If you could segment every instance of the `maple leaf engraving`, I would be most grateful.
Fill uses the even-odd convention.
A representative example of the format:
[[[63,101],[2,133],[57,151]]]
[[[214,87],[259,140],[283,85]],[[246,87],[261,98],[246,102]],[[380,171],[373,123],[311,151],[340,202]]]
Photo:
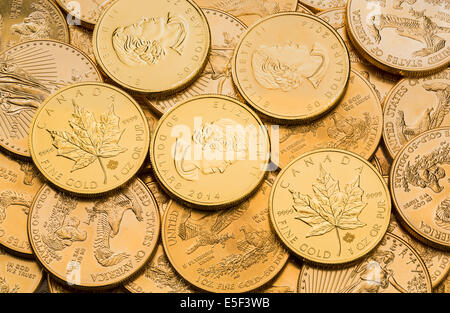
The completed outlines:
[[[341,240],[339,230],[350,230],[365,226],[366,224],[360,221],[358,217],[367,204],[362,202],[362,197],[364,192],[360,187],[360,176],[357,177],[341,191],[338,180],[337,182],[330,174],[325,171],[321,164],[320,169],[320,175],[317,179],[317,183],[312,186],[314,196],[306,195],[290,190],[294,203],[293,207],[297,214],[295,218],[302,221],[312,228],[305,237],[321,236],[331,231],[335,230],[339,241],[339,257],[341,253]]]
[[[98,122],[93,114],[80,106],[73,100],[74,111],[69,124],[72,130],[68,131],[47,130],[53,139],[53,146],[58,149],[57,155],[63,157],[67,158],[75,162],[71,170],[73,172],[87,167],[98,160],[104,175],[104,184],[107,184],[107,174],[102,159],[114,157],[128,150],[121,147],[118,143],[125,130],[121,131],[119,126],[120,118],[115,114],[113,104],[109,105],[106,112],[100,115],[100,119]]]

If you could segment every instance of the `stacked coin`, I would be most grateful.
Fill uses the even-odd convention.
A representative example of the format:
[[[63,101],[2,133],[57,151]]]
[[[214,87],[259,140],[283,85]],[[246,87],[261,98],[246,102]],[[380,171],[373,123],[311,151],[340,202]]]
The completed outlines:
[[[0,293],[47,292],[58,293],[93,292],[172,293],[210,292],[323,293],[399,292],[406,293],[449,292],[450,250],[450,40],[449,1],[273,0],[151,0],[67,1],[5,0],[0,6]]]

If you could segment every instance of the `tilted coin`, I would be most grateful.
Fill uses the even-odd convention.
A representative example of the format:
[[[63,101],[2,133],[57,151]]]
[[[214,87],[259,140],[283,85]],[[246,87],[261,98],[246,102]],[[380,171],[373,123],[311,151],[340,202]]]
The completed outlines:
[[[197,0],[195,1],[201,8],[210,8],[224,11],[240,19],[248,26],[250,26],[258,20],[266,16],[282,12],[295,11],[297,7],[297,0]]]
[[[86,81],[102,81],[101,75],[89,57],[71,45],[51,40],[39,40],[26,42],[10,48],[3,52],[0,57],[0,145],[11,152],[24,157],[31,157],[29,146],[29,135],[31,122],[37,110],[43,101],[63,86]]]
[[[241,102],[229,97],[216,95],[194,97],[175,106],[160,119],[152,139],[150,147],[150,156],[155,176],[169,194],[187,205],[203,209],[222,209],[242,201],[252,193],[263,181],[269,161],[270,142],[266,129],[257,115]]]
[[[318,12],[331,9],[345,7],[346,3],[347,5],[347,0],[299,0],[299,4],[303,4],[312,9],[313,11]]]
[[[393,88],[386,98],[384,108],[384,119],[383,136],[385,145],[391,156],[394,157],[408,141],[426,131],[441,127],[450,126],[450,68],[436,74],[419,79],[403,79]]]
[[[388,232],[398,236],[408,243],[412,247],[414,248],[424,262],[425,265],[429,272],[433,288],[438,286],[447,276],[450,270],[450,252],[444,252],[423,244],[412,237],[406,232],[402,228],[397,221],[393,214],[388,228]]]
[[[95,291],[93,290],[83,290],[72,288],[55,280],[49,273],[47,277],[48,288],[50,293],[63,293],[61,294],[68,293],[95,293]],[[124,293],[123,289],[119,287],[116,287],[116,288],[108,290],[103,290],[97,292],[101,293]]]
[[[64,16],[56,5],[52,1],[44,0],[2,0],[0,4],[0,31],[1,35],[0,42],[0,52],[11,46],[30,40],[47,39],[52,39],[68,43],[69,41],[69,33],[66,21]]]
[[[202,9],[209,24],[211,35],[211,51],[209,55],[206,67],[198,79],[186,89],[169,97],[159,98],[155,98],[147,97],[148,104],[157,114],[161,115],[178,103],[189,99],[193,96],[205,94],[221,94],[235,98],[239,98],[232,82],[231,65],[233,53],[242,33],[246,30],[246,26],[236,18],[224,12],[212,9]]]
[[[304,259],[315,263],[327,265],[348,263],[361,258],[372,250],[381,240],[388,226],[391,209],[391,200],[388,188],[382,177],[372,165],[357,155],[347,151],[328,149],[323,149],[303,154],[284,168],[278,176],[273,186],[269,202],[270,218],[275,231],[287,247],[298,256]]]
[[[113,86],[101,83],[88,82],[73,85],[61,89],[53,95],[46,99],[37,112],[31,126],[30,139],[30,145],[32,157],[35,164],[44,176],[53,184],[62,189],[81,195],[94,195],[104,193],[119,187],[131,179],[138,171],[146,158],[149,144],[149,130],[147,121],[140,107],[128,94]]]
[[[431,281],[425,265],[418,254],[409,244],[399,237],[387,232],[382,241],[375,251],[369,254],[360,262],[350,267],[338,269],[325,269],[317,268],[308,265],[304,265],[298,281],[298,291],[301,293],[431,293]]]
[[[79,22],[84,25],[92,29],[97,22],[103,11],[111,2],[111,0],[79,0],[75,1],[69,0],[56,0],[59,5],[72,17],[71,22]]]
[[[70,40],[70,44],[76,47],[82,51],[92,59],[96,63],[92,45],[92,38],[93,34],[91,30],[81,27],[82,26],[69,25]]]
[[[17,160],[0,153],[0,244],[8,249],[27,256],[32,256],[32,251],[28,240],[27,227],[28,214],[34,197],[38,192],[44,182],[43,178],[33,164],[25,161]]]
[[[190,283],[203,290],[213,292],[247,292],[262,286],[276,276],[283,268],[289,255],[279,242],[275,235],[271,230],[267,205],[271,186],[268,182],[264,183],[254,196],[238,206],[229,209],[216,212],[208,212],[189,209],[173,201],[169,205],[163,219],[162,232],[163,245],[169,260],[179,274]]]
[[[418,239],[438,248],[446,250],[450,250],[450,182],[448,178],[450,174],[450,127],[446,127],[428,131],[409,141],[397,155],[391,168],[390,185],[394,205],[402,223],[410,233]]]
[[[30,293],[35,292],[37,288],[38,288],[43,276],[42,268],[35,261],[16,257],[9,254],[4,250],[0,248],[0,293]]]
[[[151,256],[157,244],[159,235],[160,219],[155,199],[144,183],[136,178],[121,189],[102,198],[82,199],[58,191],[49,186],[44,185],[36,197],[30,211],[28,227],[29,235],[32,248],[41,264],[56,278],[70,286],[88,289],[113,287],[135,275],[146,263]]]
[[[297,282],[301,269],[298,260],[290,258],[284,267],[276,278],[271,282],[262,288],[257,291],[265,293],[297,293]]]
[[[309,14],[290,12],[270,16],[258,21],[245,32],[235,50],[232,68],[233,80],[243,98],[253,107],[267,117],[286,123],[296,123],[316,118],[332,109],[343,96],[347,86],[350,73],[350,65],[348,53],[343,40],[333,28],[319,18]]]
[[[348,0],[346,22],[349,37],[360,52],[368,61],[382,69],[393,73],[408,76],[425,76],[447,67],[450,63],[450,21],[448,17],[450,8],[447,1],[416,0],[412,1],[385,0],[381,1],[362,0]]]
[[[168,260],[163,248],[162,244],[158,244],[157,249],[151,259],[144,268],[143,273],[125,284],[124,287],[129,291],[135,293],[190,293],[195,292],[192,285],[187,282],[177,273]]]
[[[94,30],[93,40],[94,52],[97,62],[107,76],[122,87],[134,92],[150,94],[171,94],[186,87],[200,75],[206,63],[211,43],[210,33],[207,21],[200,8],[191,0],[170,1],[162,0],[114,0],[103,12]]]
[[[336,29],[343,39],[349,52],[351,68],[359,72],[367,79],[374,89],[382,103],[387,94],[395,84],[399,81],[401,77],[381,70],[363,58],[353,46],[350,40],[349,40],[345,26],[345,16],[346,12],[345,8],[336,8],[334,9],[326,10],[319,13],[316,15],[327,22]]]
[[[348,89],[343,98],[331,112],[324,116],[307,124],[290,126],[279,126],[278,138],[279,146],[279,167],[283,168],[291,161],[303,153],[317,149],[324,148],[332,148],[345,150],[353,152],[361,156],[366,159],[370,159],[377,147],[381,139],[383,122],[380,102],[374,90],[369,82],[360,74],[356,71],[352,70],[350,76]],[[274,132],[270,131],[272,142],[278,140],[273,137]]]

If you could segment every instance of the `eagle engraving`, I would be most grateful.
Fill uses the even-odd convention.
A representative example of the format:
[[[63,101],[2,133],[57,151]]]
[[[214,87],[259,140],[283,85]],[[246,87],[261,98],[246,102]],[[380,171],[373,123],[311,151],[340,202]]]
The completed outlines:
[[[450,33],[450,28],[440,26],[431,20],[432,19],[425,14],[425,10],[421,11],[416,11],[411,7],[409,11],[413,18],[400,17],[392,14],[379,14],[372,16],[368,24],[368,29],[375,41],[378,43],[382,40],[381,32],[383,29],[392,28],[396,29],[398,35],[418,41],[424,44],[426,47],[413,53],[413,56],[420,57],[424,57],[437,52],[444,48],[446,44],[446,40],[438,35],[441,33]]]
[[[191,254],[201,247],[208,246],[214,246],[220,243],[224,248],[226,243],[229,239],[234,238],[233,234],[228,232],[223,233],[226,228],[235,221],[239,219],[249,207],[249,201],[243,202],[243,204],[236,208],[212,213],[206,213],[199,218],[192,217],[192,210],[190,209],[186,211],[182,217],[183,222],[179,226],[178,235],[184,242],[194,238],[196,240],[192,246],[187,249],[187,254]]]
[[[254,15],[261,17],[277,13],[281,11],[278,1],[274,0],[217,0],[208,5],[209,7],[227,12],[239,18],[243,16]]]
[[[0,193],[0,224],[7,218],[6,212],[8,208],[14,205],[21,206],[23,207],[23,213],[28,214],[30,206],[31,206],[31,200],[26,198],[24,195],[16,193],[16,192],[7,190],[9,191],[4,191]]]

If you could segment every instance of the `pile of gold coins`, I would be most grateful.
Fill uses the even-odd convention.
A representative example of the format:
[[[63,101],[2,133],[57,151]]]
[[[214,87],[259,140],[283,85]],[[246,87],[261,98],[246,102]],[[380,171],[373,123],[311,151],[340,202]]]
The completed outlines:
[[[79,292],[188,293],[194,292],[323,293],[411,293],[450,292],[450,247],[450,4],[448,0],[110,0],[2,0],[0,6],[0,289],[0,293]]]

